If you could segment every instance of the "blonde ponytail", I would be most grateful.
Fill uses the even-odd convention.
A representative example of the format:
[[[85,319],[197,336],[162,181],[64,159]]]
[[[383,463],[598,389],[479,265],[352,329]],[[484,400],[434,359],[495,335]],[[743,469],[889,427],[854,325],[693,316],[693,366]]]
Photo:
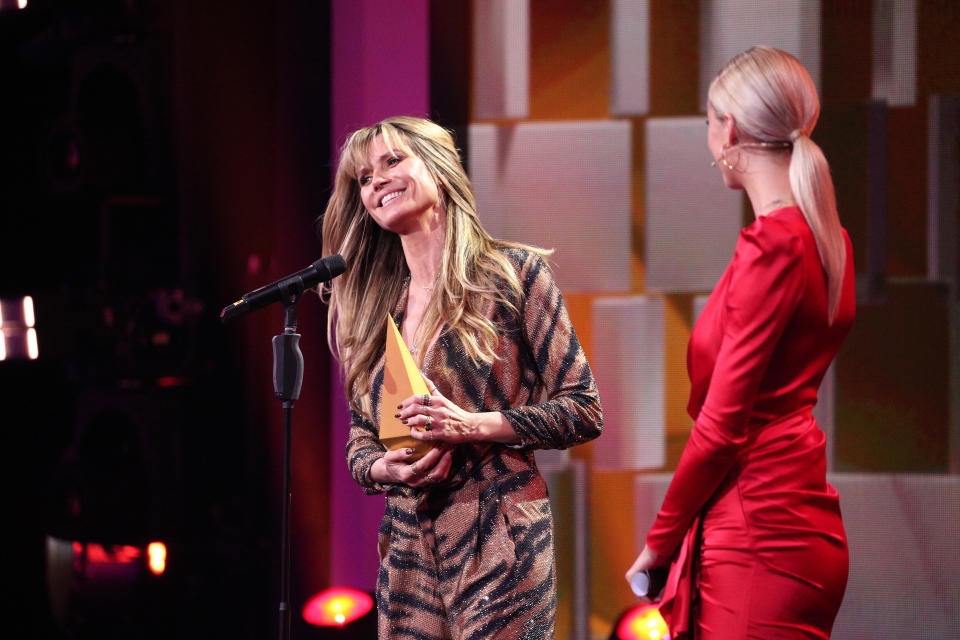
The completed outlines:
[[[791,190],[813,234],[822,264],[827,275],[828,309],[828,322],[832,323],[837,315],[842,289],[846,258],[846,247],[837,211],[834,188],[827,161],[820,147],[807,136],[801,133],[794,141],[789,170]]]

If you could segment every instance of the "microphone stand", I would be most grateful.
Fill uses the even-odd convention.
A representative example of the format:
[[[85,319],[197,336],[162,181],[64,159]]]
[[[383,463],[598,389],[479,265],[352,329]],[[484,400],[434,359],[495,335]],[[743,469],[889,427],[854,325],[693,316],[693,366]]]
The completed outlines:
[[[304,365],[302,353],[299,347],[300,334],[297,333],[296,305],[303,292],[302,284],[291,283],[288,290],[284,292],[283,304],[285,311],[284,333],[273,337],[272,342],[274,357],[274,386],[277,399],[281,401],[284,415],[283,491],[281,522],[281,577],[279,611],[279,640],[289,640],[291,624],[290,599],[290,533],[289,528],[291,496],[291,463],[292,409],[301,391]]]

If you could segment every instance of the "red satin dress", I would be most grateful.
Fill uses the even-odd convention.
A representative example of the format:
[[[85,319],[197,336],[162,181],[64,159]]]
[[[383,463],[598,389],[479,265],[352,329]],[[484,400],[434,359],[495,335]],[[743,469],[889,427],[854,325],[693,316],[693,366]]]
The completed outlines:
[[[812,234],[799,208],[789,206],[760,217],[740,234],[734,258],[716,286],[692,332],[688,353],[688,371],[692,384],[688,411],[696,422],[646,544],[660,556],[674,556],[661,607],[674,639],[683,636],[692,620],[696,639],[828,638],[846,586],[849,556],[836,490],[826,482],[825,437],[811,414],[822,378],[850,328],[855,314],[854,275],[850,239],[844,231],[847,260],[838,315],[832,324],[828,324],[826,280]],[[691,591],[699,595],[692,604]]]

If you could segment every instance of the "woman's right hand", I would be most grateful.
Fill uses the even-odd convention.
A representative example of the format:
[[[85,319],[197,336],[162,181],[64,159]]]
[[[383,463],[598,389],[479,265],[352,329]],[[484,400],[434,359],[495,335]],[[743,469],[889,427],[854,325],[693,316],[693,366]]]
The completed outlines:
[[[626,573],[625,578],[629,584],[634,575],[642,571],[648,571],[651,569],[662,566],[667,563],[668,559],[660,556],[647,546],[645,545],[643,549]]]
[[[421,458],[414,461],[415,450],[411,448],[403,448],[387,452],[371,466],[370,477],[375,481],[382,484],[405,484],[412,487],[423,488],[446,479],[452,466],[452,448],[440,445],[435,447]]]

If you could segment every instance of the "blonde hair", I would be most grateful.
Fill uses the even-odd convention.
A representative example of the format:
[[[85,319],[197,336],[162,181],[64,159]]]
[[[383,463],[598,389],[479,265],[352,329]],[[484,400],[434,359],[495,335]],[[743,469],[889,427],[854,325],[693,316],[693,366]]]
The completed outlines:
[[[732,116],[739,132],[762,143],[782,143],[783,148],[792,148],[789,169],[791,191],[813,234],[821,262],[827,275],[828,307],[828,322],[832,323],[838,312],[846,260],[846,247],[836,207],[835,193],[827,161],[820,147],[809,137],[819,117],[820,106],[815,86],[807,70],[795,57],[781,50],[766,46],[754,46],[731,59],[711,82],[707,98],[719,118],[728,113]]]
[[[446,324],[445,333],[455,333],[473,362],[493,362],[498,338],[498,328],[485,314],[491,304],[501,303],[516,313],[522,296],[522,286],[503,248],[521,248],[544,256],[551,252],[519,244],[496,240],[483,229],[477,214],[474,194],[450,132],[429,120],[398,115],[352,133],[342,147],[332,195],[322,218],[323,254],[341,253],[347,262],[347,272],[322,287],[321,294],[329,303],[327,334],[331,350],[340,365],[351,407],[370,418],[369,398],[372,370],[385,345],[385,316],[394,311],[409,274],[399,236],[380,227],[366,211],[360,197],[358,173],[366,165],[369,146],[380,135],[389,150],[406,150],[419,158],[435,178],[446,215],[445,245],[437,283],[416,334],[429,339]]]

